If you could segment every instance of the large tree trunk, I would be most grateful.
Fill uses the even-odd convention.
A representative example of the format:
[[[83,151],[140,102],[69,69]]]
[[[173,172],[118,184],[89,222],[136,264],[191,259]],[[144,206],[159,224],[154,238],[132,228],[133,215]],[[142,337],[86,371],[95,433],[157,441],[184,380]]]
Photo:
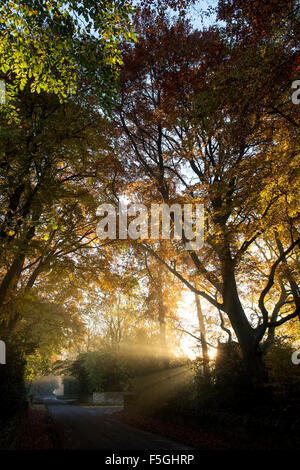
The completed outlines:
[[[246,368],[251,379],[254,383],[259,383],[267,381],[267,373],[262,352],[257,344],[256,332],[249,322],[241,303],[237,289],[234,272],[234,268],[231,259],[227,258],[227,260],[223,262],[222,273],[224,289],[223,290],[223,300],[225,312],[228,316],[241,348]]]
[[[35,228],[33,225],[27,232],[24,237],[23,243],[21,247],[15,257],[10,267],[4,277],[1,283],[0,288],[0,312],[8,294],[9,290],[15,289],[20,277],[24,263],[25,258],[29,243],[35,234]]]

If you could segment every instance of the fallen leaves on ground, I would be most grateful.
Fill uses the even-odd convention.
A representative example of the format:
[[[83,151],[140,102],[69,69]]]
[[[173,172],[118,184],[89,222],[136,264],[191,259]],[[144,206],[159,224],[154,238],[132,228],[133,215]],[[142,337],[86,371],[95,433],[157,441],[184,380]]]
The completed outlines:
[[[231,449],[246,450],[266,450],[266,447],[252,440],[236,435],[229,435],[225,433],[209,431],[200,428],[192,427],[188,425],[178,424],[173,422],[169,422],[157,417],[145,416],[132,412],[122,411],[114,414],[115,417],[127,424],[143,430],[149,432],[161,435],[168,438],[182,443],[196,449],[211,450],[227,450]]]
[[[27,415],[20,427],[19,432],[13,447],[16,450],[50,450],[54,449],[53,438],[53,433],[54,429],[49,417],[46,407],[42,405],[35,405],[33,408],[29,407]]]

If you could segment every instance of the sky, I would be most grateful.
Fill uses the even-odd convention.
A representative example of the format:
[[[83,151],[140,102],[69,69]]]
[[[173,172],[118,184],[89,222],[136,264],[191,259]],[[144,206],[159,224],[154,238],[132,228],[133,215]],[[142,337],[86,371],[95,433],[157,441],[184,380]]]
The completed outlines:
[[[202,11],[207,11],[211,8],[215,8],[217,4],[217,0],[199,0],[193,5],[189,8],[188,15],[194,27],[200,29],[204,27],[208,27],[216,22],[216,16],[212,15],[208,17],[202,14]]]

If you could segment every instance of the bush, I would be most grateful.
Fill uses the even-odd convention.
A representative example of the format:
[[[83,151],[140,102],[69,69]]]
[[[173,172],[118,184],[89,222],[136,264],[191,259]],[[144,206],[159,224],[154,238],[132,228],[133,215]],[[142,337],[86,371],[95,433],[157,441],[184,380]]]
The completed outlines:
[[[264,406],[272,404],[272,392],[268,384],[254,385],[248,372],[245,367],[240,348],[236,342],[230,343],[221,343],[219,346],[218,354],[209,374],[205,376],[196,361],[195,366],[195,379],[198,401],[197,405],[200,409],[207,408],[212,410],[242,413],[253,412],[260,409]]]
[[[0,366],[0,415],[2,419],[7,419],[13,415],[26,404],[26,390],[24,380],[24,374],[26,362],[23,355],[20,351],[13,349],[11,345],[7,343],[6,360],[6,364]]]
[[[272,346],[266,356],[266,364],[268,368],[270,380],[274,393],[276,401],[282,404],[286,404],[289,406],[297,404],[300,391],[300,365],[296,365],[292,363],[291,357],[294,350],[283,338],[277,338]]]

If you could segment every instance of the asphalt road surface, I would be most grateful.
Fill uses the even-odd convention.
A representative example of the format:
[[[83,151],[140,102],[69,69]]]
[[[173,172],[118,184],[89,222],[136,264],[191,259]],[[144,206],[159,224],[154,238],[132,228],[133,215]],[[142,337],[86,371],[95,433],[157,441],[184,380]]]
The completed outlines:
[[[58,433],[62,449],[79,450],[191,450],[184,445],[155,434],[145,432],[123,423],[113,417],[113,413],[122,409],[121,407],[88,407],[73,405],[60,400],[50,399],[43,400],[47,406]]]

